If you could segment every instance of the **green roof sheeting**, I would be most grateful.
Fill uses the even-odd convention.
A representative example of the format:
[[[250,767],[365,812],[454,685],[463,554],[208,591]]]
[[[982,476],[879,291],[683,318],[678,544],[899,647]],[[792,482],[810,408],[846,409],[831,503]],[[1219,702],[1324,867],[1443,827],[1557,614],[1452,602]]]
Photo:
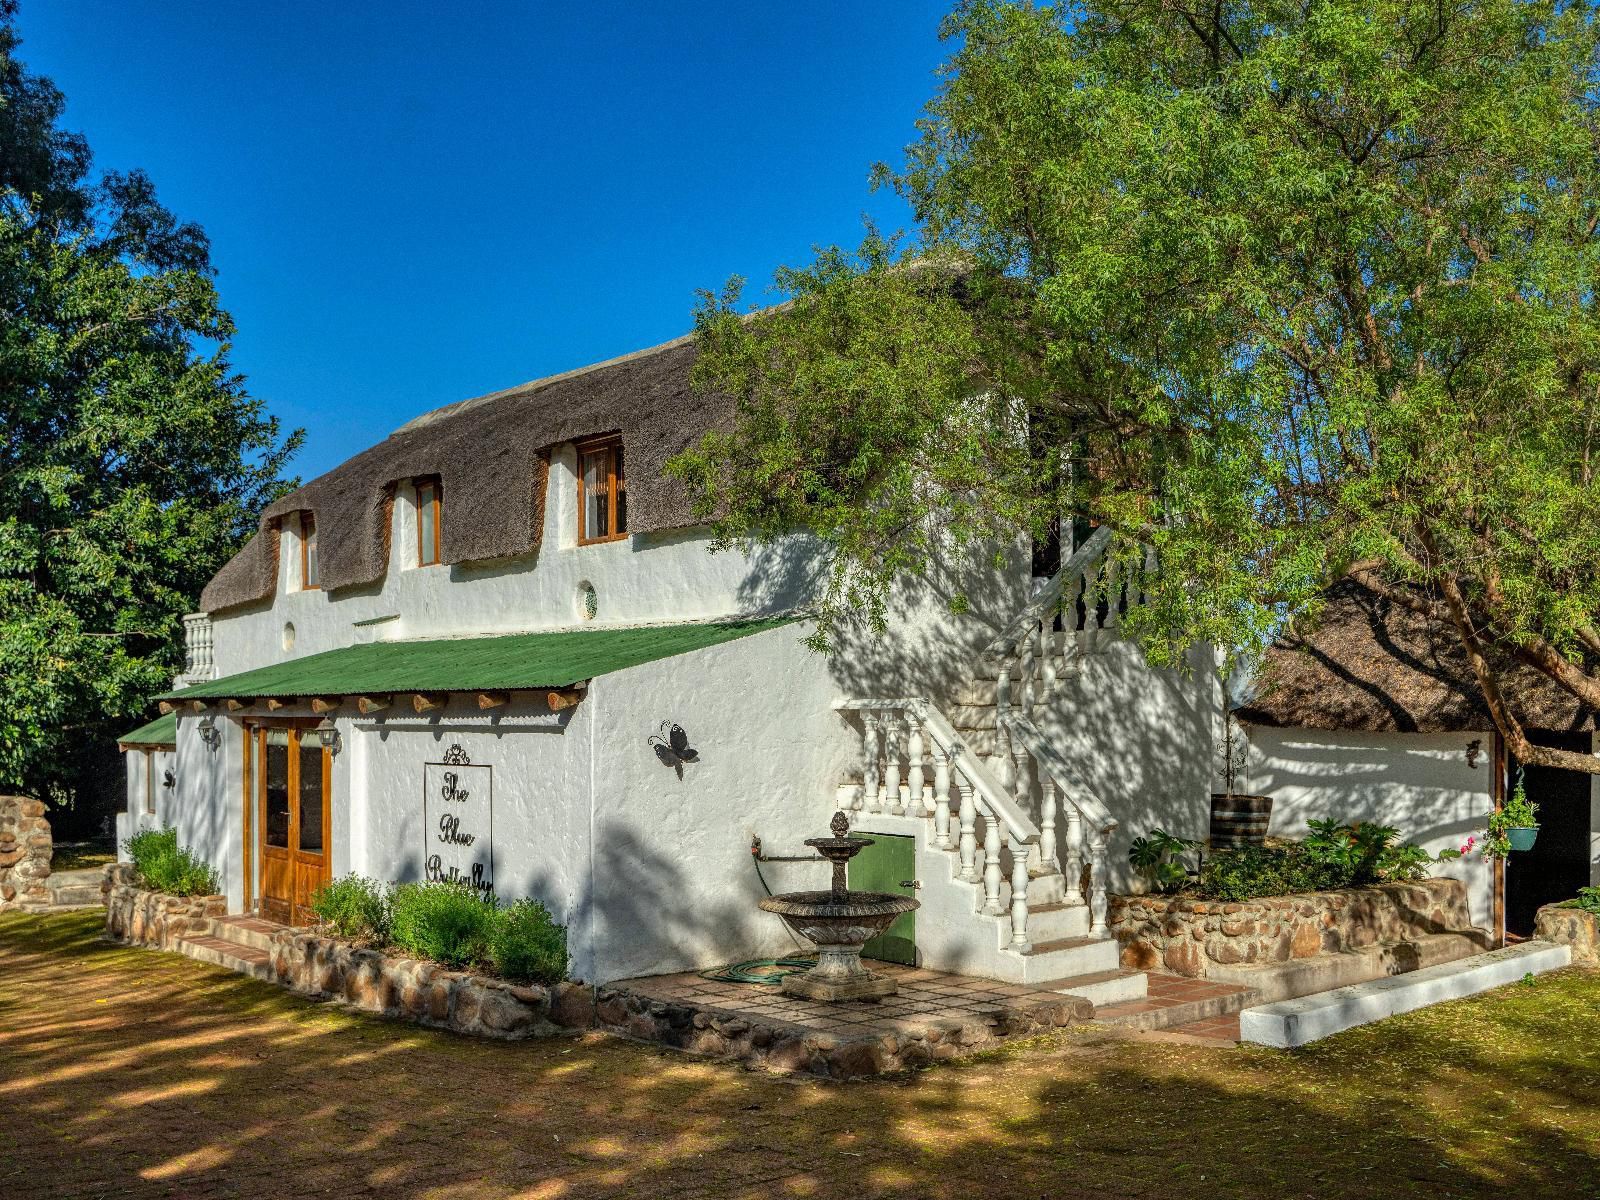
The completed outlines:
[[[796,618],[787,617],[763,620],[506,635],[489,637],[361,643],[198,684],[163,695],[160,699],[293,698],[416,692],[500,691],[562,687],[641,664],[697,650],[781,627]]]
[[[118,738],[119,745],[146,745],[175,746],[176,738],[177,717],[175,713],[168,713],[160,716],[140,727]]]

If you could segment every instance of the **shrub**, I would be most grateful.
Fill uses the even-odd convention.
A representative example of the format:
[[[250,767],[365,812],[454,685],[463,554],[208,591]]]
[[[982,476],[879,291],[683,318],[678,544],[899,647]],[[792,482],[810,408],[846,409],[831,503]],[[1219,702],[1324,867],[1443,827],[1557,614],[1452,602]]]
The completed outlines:
[[[1131,865],[1135,867],[1152,891],[1165,894],[1174,892],[1185,886],[1189,878],[1189,873],[1182,860],[1184,854],[1199,847],[1199,843],[1176,837],[1159,828],[1155,828],[1145,837],[1136,838],[1130,846],[1128,857]]]
[[[394,945],[414,955],[435,961],[449,967],[458,968],[486,961],[490,937],[496,924],[497,912],[492,899],[485,900],[469,887],[457,883],[401,883],[390,893],[390,936]]]
[[[565,977],[568,966],[565,928],[555,923],[545,906],[534,900],[522,900],[497,912],[489,943],[489,958],[497,974],[510,980],[552,985]]]
[[[1563,902],[1557,907],[1565,907],[1576,908],[1593,914],[1600,915],[1600,887],[1582,887],[1575,898]]]
[[[341,938],[386,944],[390,937],[390,920],[389,899],[385,888],[376,881],[359,875],[349,875],[323,887],[314,894],[310,906],[319,921]]]
[[[145,885],[155,891],[177,896],[212,895],[217,893],[219,885],[215,871],[188,848],[179,846],[176,829],[168,828],[161,830],[147,830],[134,835],[124,842],[124,846]]]
[[[1369,823],[1345,825],[1330,820],[1311,822],[1312,833],[1303,841],[1276,846],[1249,847],[1214,852],[1202,865],[1197,892],[1205,898],[1234,901],[1387,882],[1426,878],[1431,864],[1460,856],[1458,851],[1444,851],[1436,858],[1412,843],[1396,843],[1398,830]]]

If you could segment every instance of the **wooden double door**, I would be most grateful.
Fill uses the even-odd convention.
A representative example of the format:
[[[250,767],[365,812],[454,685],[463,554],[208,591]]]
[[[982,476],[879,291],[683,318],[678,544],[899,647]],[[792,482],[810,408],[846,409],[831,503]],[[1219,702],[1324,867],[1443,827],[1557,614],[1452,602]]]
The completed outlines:
[[[331,753],[308,722],[274,721],[248,726],[254,813],[256,817],[260,915],[268,919],[296,926],[311,923],[310,900],[317,890],[331,881]]]

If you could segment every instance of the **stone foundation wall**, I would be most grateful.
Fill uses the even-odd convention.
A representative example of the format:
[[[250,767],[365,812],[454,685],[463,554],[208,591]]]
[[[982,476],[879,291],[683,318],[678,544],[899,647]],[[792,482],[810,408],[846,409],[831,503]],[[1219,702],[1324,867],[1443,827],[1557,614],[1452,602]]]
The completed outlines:
[[[223,895],[179,897],[147,890],[138,886],[138,876],[132,865],[112,863],[105,866],[102,891],[106,901],[106,933],[115,940],[171,950],[186,935],[208,933],[213,919],[227,914],[227,899]]]
[[[21,796],[0,796],[0,910],[50,904],[51,898],[45,881],[49,878],[53,844],[45,804],[41,801]]]
[[[1034,1006],[1006,1008],[986,1018],[950,1018],[919,1025],[907,1019],[900,1034],[849,1038],[804,1029],[782,1022],[768,1024],[748,1017],[662,1000],[621,987],[597,989],[594,1007],[594,1026],[611,1033],[766,1070],[846,1079],[911,1069],[997,1047],[1009,1039],[1036,1035],[1092,1018],[1094,1005],[1081,997],[1061,995]]]
[[[1570,945],[1572,949],[1572,962],[1576,965],[1600,966],[1600,916],[1577,908],[1547,905],[1537,909],[1534,935],[1536,939]]]
[[[448,969],[432,963],[395,957],[306,931],[287,929],[272,934],[271,964],[277,981],[302,994],[342,1001],[359,1010],[477,1036],[517,1039],[554,1034],[562,1028],[589,1028],[593,1020],[592,990],[583,984],[564,981],[550,988],[535,984],[525,985]]]
[[[1271,963],[1413,939],[1424,934],[1471,931],[1466,888],[1459,880],[1445,878],[1235,902],[1143,895],[1110,897],[1108,921],[1112,932],[1120,943],[1123,967],[1141,970],[1163,970],[1191,977],[1205,977],[1208,966]]]

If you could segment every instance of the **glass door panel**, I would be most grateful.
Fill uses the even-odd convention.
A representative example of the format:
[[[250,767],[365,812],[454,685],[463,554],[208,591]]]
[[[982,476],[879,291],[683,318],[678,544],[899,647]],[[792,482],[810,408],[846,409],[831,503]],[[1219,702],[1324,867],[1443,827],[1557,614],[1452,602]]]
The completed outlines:
[[[282,728],[271,728],[262,731],[262,752],[261,769],[264,798],[264,833],[266,846],[287,849],[290,844],[290,792],[289,771],[290,731]]]
[[[299,795],[298,850],[303,853],[320,855],[323,851],[324,749],[316,736],[306,736],[299,740]]]

